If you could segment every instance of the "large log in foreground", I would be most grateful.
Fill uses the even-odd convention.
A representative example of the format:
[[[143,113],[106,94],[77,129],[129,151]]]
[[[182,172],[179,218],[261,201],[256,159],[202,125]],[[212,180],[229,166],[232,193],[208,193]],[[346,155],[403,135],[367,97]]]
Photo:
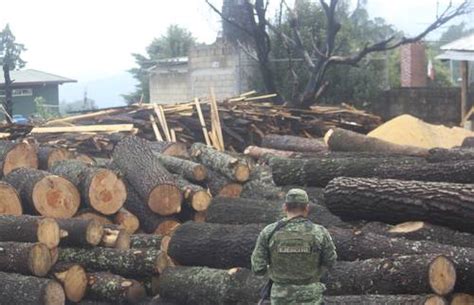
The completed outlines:
[[[125,176],[127,180],[144,200],[153,212],[165,216],[177,213],[181,210],[182,194],[173,178],[170,174],[161,164],[158,157],[154,153],[148,141],[134,136],[129,136],[117,144],[114,150],[113,156],[114,162]]]
[[[52,249],[58,246],[60,241],[61,235],[60,229],[58,224],[54,219],[48,218],[24,215],[20,216],[14,216],[0,215],[0,241],[5,241],[28,242],[32,243],[39,242]]]
[[[332,212],[344,219],[364,219],[396,224],[405,221],[417,220],[426,221],[456,229],[473,233],[472,219],[474,219],[474,186],[465,184],[439,183],[429,183],[425,182],[358,178],[342,178],[335,179],[326,187],[325,194],[326,205]]]
[[[17,192],[14,187],[7,183],[0,181],[0,215],[14,215],[18,216],[23,214],[23,210],[19,194]]]
[[[25,275],[46,276],[52,265],[52,259],[50,251],[46,246],[40,243],[28,243],[6,242],[0,242],[0,271],[19,273]]]
[[[0,141],[0,176],[4,176],[8,174],[14,170],[21,167],[38,169],[38,161],[36,148],[32,145],[25,143],[17,143],[6,141]]]
[[[87,208],[91,208],[105,215],[111,215],[117,212],[123,205],[127,194],[124,183],[113,171],[102,168],[95,168],[77,160],[66,160],[56,162],[50,169],[51,173],[64,177],[73,183],[80,191],[82,197],[82,201]]]
[[[306,152],[313,153],[323,152],[328,150],[327,146],[322,140],[306,138],[287,135],[282,135],[270,134],[264,136],[262,140],[262,147],[275,149],[287,151]]]
[[[78,302],[82,300],[85,295],[87,288],[87,275],[85,270],[80,266],[76,264],[61,264],[61,263],[53,266],[51,270],[51,276],[55,279],[62,284],[67,300],[74,302]]]
[[[140,283],[135,280],[130,280],[108,272],[88,273],[88,280],[87,299],[111,302],[114,304],[135,304],[144,299],[146,295],[144,287]]]
[[[26,213],[56,218],[69,218],[76,214],[80,204],[80,195],[77,189],[71,182],[64,178],[40,170],[25,168],[19,168],[7,175],[4,179],[18,190],[20,194]]]
[[[31,276],[25,276],[0,272],[0,296],[1,304],[42,305],[65,305],[65,296],[64,291],[60,284],[53,280],[33,277]]]
[[[423,157],[428,155],[428,149],[412,146],[395,144],[390,142],[375,138],[366,136],[358,133],[343,129],[337,128],[331,130],[326,134],[325,138],[330,150],[335,151],[362,152],[373,152],[389,154],[413,156],[418,156]]]

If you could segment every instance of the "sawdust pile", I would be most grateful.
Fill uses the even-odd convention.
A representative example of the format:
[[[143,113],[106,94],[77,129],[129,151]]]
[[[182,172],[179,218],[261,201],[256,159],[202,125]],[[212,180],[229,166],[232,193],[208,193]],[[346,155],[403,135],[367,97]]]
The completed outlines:
[[[433,148],[437,147],[446,148],[451,148],[455,146],[460,146],[465,138],[474,136],[474,132],[458,127],[451,128],[441,125],[435,125],[429,124],[417,118],[410,115],[402,115],[385,123],[368,134],[368,136],[373,137],[397,144],[406,145],[410,145],[425,148]]]

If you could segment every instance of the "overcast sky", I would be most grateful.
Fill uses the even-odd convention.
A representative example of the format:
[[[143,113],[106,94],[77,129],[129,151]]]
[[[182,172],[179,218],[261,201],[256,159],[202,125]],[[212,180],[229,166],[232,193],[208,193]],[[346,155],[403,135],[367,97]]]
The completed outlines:
[[[28,63],[26,68],[33,68],[84,81],[108,77],[124,71],[133,66],[132,52],[143,52],[152,39],[161,35],[169,24],[178,24],[188,28],[202,42],[213,42],[219,27],[218,20],[202,0],[36,0],[2,0],[0,12],[0,28],[9,23],[18,41],[25,44],[28,50],[22,55]],[[368,0],[370,15],[382,17],[402,30],[413,33],[423,28],[435,17],[437,0]],[[442,7],[450,0],[439,0]],[[217,5],[223,0],[214,0]]]

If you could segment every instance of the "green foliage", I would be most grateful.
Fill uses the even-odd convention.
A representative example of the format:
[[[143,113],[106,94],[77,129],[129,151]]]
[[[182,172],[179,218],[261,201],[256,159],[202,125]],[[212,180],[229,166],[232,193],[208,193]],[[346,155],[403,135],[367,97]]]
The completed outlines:
[[[36,115],[40,117],[42,119],[47,120],[52,118],[58,116],[58,113],[55,111],[51,111],[51,109],[48,105],[47,101],[43,98],[43,97],[39,96],[34,99],[34,103],[36,108]]]
[[[21,53],[26,50],[25,45],[21,44],[15,42],[16,38],[11,31],[8,23],[0,34],[0,64],[3,66],[7,66],[10,71],[24,67],[26,63],[25,61],[21,59]]]
[[[132,54],[135,60],[137,67],[130,69],[129,71],[138,82],[136,90],[129,94],[122,95],[128,105],[142,100],[145,102],[149,102],[149,69],[155,65],[158,60],[168,58],[184,56],[187,56],[190,48],[195,45],[196,41],[195,39],[189,31],[177,25],[172,25],[167,28],[166,34],[154,39],[150,45],[146,49],[146,55],[136,53]]]

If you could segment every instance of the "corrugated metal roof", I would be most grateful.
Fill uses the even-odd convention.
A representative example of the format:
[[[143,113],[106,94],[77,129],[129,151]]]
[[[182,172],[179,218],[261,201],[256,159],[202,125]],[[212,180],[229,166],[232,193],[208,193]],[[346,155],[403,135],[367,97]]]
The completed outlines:
[[[436,59],[445,60],[464,61],[474,61],[474,52],[470,52],[452,51],[447,51],[437,56]]]
[[[474,34],[472,34],[467,36],[450,43],[445,45],[441,47],[442,50],[447,51],[457,51],[470,52],[474,52]]]
[[[14,71],[10,71],[10,75],[15,84],[19,84],[42,83],[57,83],[59,84],[73,82],[78,82],[75,80],[64,77],[41,71],[32,69],[24,69],[26,70]],[[4,78],[3,73],[0,73],[0,85],[4,83]]]

